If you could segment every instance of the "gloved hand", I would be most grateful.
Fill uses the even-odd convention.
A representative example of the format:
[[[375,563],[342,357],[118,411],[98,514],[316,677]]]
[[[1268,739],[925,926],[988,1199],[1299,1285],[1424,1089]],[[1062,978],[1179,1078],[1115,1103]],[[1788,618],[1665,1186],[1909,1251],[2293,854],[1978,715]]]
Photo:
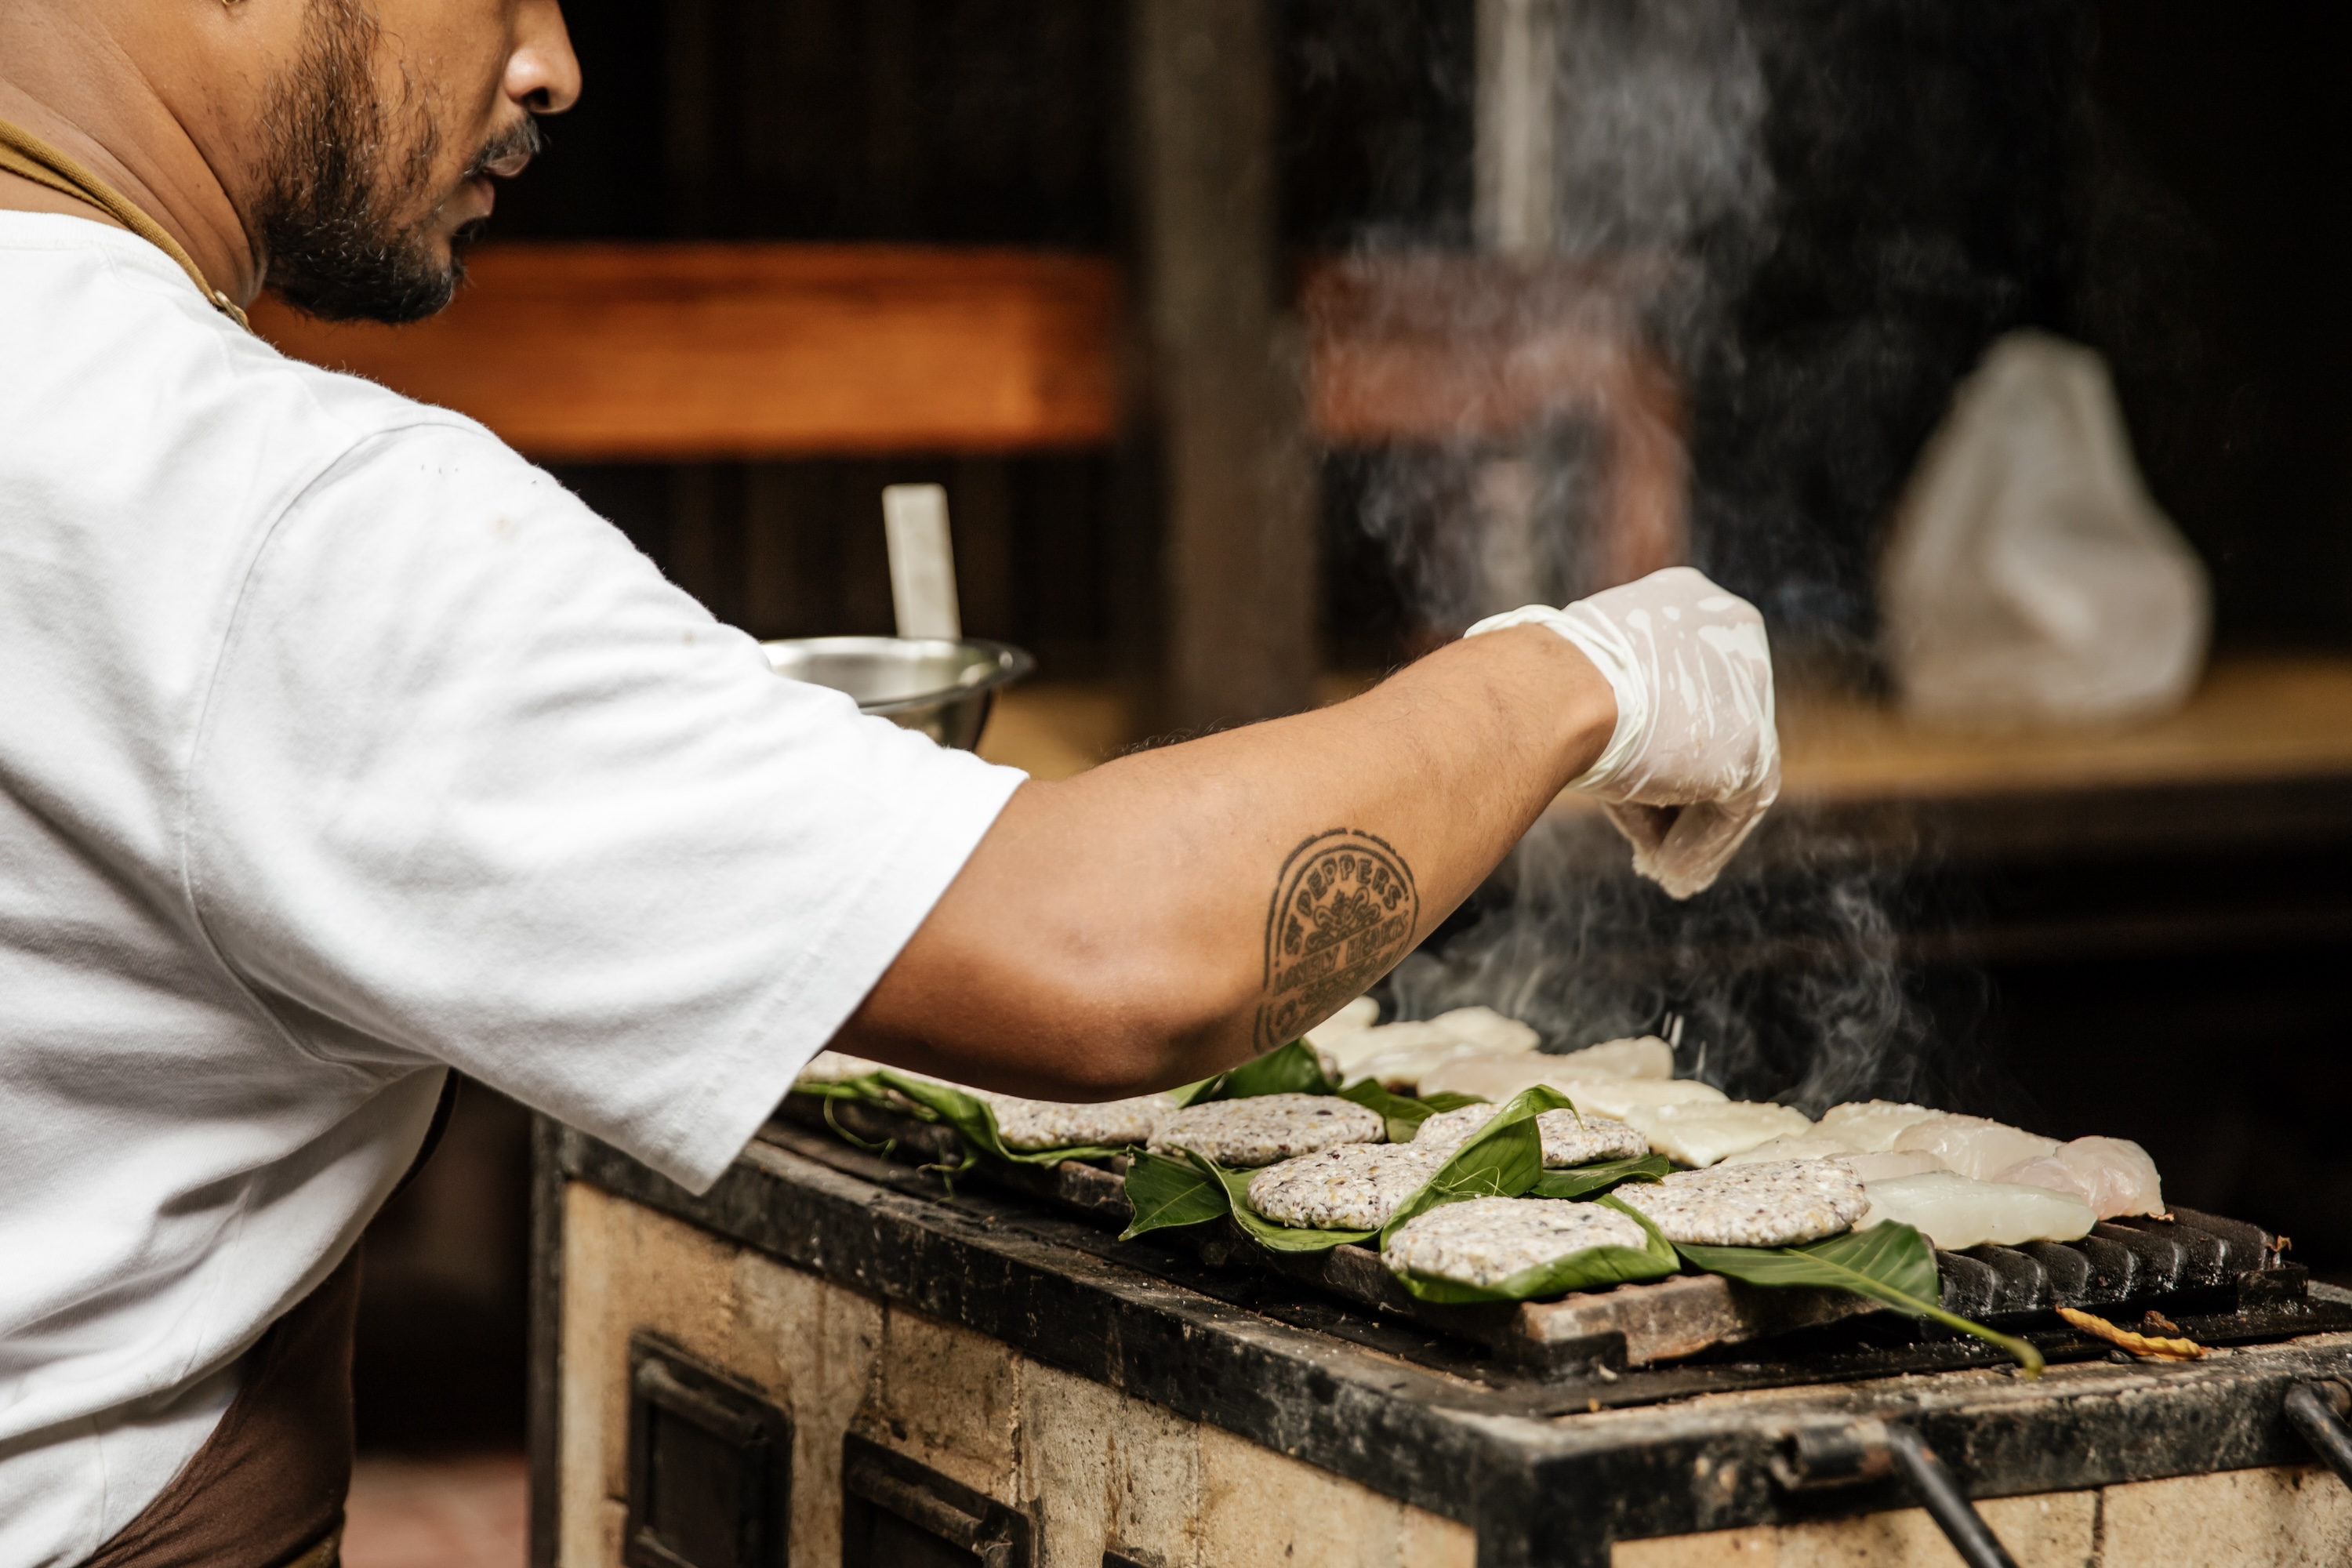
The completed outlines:
[[[1546,626],[1579,647],[1607,679],[1615,695],[1619,716],[1612,740],[1595,764],[1570,786],[1594,796],[1633,847],[1633,868],[1679,900],[1708,888],[1778,795],[1781,775],[1769,650],[1759,611],[1689,567],[1674,567],[1560,608],[1534,605],[1488,618],[1469,628],[1470,637],[1526,623]]]

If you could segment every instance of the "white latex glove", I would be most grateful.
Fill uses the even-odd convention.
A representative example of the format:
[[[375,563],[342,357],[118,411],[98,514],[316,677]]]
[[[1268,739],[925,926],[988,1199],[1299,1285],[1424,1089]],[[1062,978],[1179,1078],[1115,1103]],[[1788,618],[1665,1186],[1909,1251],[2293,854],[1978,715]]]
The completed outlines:
[[[1759,611],[1689,567],[1674,567],[1560,608],[1533,605],[1488,618],[1469,628],[1469,637],[1528,623],[1548,626],[1575,644],[1604,675],[1615,694],[1619,717],[1611,741],[1596,763],[1570,786],[1596,798],[1633,847],[1633,868],[1679,900],[1706,889],[1777,797],[1781,775],[1769,649]]]

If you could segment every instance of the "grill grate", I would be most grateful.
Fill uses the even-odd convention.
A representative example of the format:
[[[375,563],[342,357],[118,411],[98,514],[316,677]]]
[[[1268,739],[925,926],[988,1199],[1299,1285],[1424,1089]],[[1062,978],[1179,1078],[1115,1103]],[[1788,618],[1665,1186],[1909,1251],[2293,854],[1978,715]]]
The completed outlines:
[[[1529,1373],[1549,1385],[1543,1400],[1565,1409],[1632,1405],[1702,1392],[1827,1383],[2001,1363],[1998,1350],[1885,1311],[1846,1292],[1749,1287],[1710,1275],[1681,1276],[1535,1303],[1445,1307],[1420,1301],[1398,1285],[1371,1249],[1352,1246],[1308,1256],[1265,1253],[1229,1223],[1159,1233],[1120,1253],[1186,1253],[1222,1274],[1278,1278],[1381,1321],[1405,1321],[1463,1346],[1480,1377],[1523,1385]],[[2050,1310],[2072,1306],[2128,1320],[2151,1308],[2178,1320],[2191,1339],[2223,1346],[2352,1327],[2352,1308],[2311,1295],[2306,1269],[2283,1262],[2278,1237],[2248,1223],[2176,1207],[2171,1217],[2105,1222],[2079,1242],[1991,1246],[1937,1254],[1944,1307],[2030,1339],[2053,1362],[2106,1356],[2109,1347],[2063,1325]],[[824,1132],[836,1149],[841,1131],[917,1165],[954,1164],[959,1142],[951,1131],[855,1101],[826,1104],[795,1094],[780,1109],[779,1121]],[[1118,1174],[1089,1165],[1014,1166],[982,1160],[969,1174],[1115,1233],[1131,1217]],[[1411,1358],[1463,1370],[1460,1355],[1433,1347]],[[1318,1327],[1363,1339],[1341,1313]],[[1254,1297],[1253,1306],[1280,1317],[1284,1310]]]

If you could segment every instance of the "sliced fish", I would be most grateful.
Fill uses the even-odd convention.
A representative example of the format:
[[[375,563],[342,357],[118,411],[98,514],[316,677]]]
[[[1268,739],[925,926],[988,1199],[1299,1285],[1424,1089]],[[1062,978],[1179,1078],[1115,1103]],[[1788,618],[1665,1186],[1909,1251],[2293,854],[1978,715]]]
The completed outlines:
[[[1984,1244],[2015,1246],[2037,1240],[2071,1241],[2087,1235],[2096,1217],[2089,1205],[2077,1198],[2042,1187],[1976,1180],[1947,1170],[1866,1183],[1871,1209],[1857,1224],[1864,1226],[1887,1220],[1913,1225],[1940,1248],[1956,1250]]]
[[[1562,1071],[1581,1079],[1618,1078],[1664,1081],[1674,1078],[1673,1048],[1667,1041],[1654,1035],[1604,1042],[1553,1058]]]
[[[1892,1149],[1897,1137],[1910,1126],[1943,1114],[1916,1104],[1878,1100],[1840,1104],[1825,1111],[1819,1123],[1822,1133],[1841,1140],[1857,1152],[1883,1152]]]
[[[2159,1176],[2153,1161],[2142,1146],[2128,1140],[2094,1136],[2070,1141],[2052,1153],[2024,1160],[1995,1174],[1994,1181],[2042,1187],[2080,1197],[2100,1219],[2165,1213]]]
[[[1464,1056],[1520,1057],[1537,1051],[1541,1038],[1532,1027],[1480,1005],[1453,1010],[1433,1018],[1329,1032],[1328,1025],[1309,1033],[1309,1039],[1335,1063],[1345,1080],[1370,1078],[1392,1087],[1411,1087],[1435,1064]]]
[[[1795,1109],[1764,1102],[1717,1101],[1631,1105],[1615,1113],[1646,1135],[1652,1150],[1686,1166],[1706,1167],[1775,1138],[1802,1135],[1811,1131],[1813,1123]],[[1580,1110],[1585,1109],[1582,1098],[1571,1093]]]
[[[1896,1151],[1927,1152],[1935,1156],[1949,1170],[1975,1179],[1988,1180],[2021,1163],[2057,1152],[2059,1141],[1979,1117],[1937,1112],[1903,1129],[1890,1146]]]
[[[1924,1173],[1943,1168],[1933,1155],[1921,1152],[1857,1152],[1816,1127],[1811,1132],[1779,1137],[1725,1158],[1723,1165],[1767,1163],[1785,1159],[1840,1159],[1864,1182]]]

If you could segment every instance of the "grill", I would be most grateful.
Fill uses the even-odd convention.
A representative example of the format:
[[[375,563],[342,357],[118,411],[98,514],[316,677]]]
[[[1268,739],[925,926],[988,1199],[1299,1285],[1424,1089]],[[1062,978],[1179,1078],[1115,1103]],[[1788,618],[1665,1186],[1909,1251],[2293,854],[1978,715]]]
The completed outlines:
[[[1244,1444],[1299,1543],[1353,1538],[1375,1502],[1398,1510],[1397,1561],[1665,1568],[1719,1560],[1736,1533],[1895,1530],[1920,1505],[1971,1564],[2007,1563],[2000,1540],[2083,1532],[2081,1561],[2270,1562],[2279,1489],[2352,1517],[2312,1458],[2337,1446],[2352,1383],[2352,1295],[2313,1283],[2260,1226],[2205,1214],[2103,1226],[2081,1242],[1938,1255],[1945,1305],[2031,1338],[2053,1363],[2042,1381],[2019,1378],[1991,1348],[1831,1293],[1752,1289],[1711,1277],[1681,1278],[1520,1307],[1436,1308],[1404,1295],[1364,1248],[1284,1260],[1207,1226],[1119,1243],[1127,1208],[1116,1175],[1084,1166],[976,1168],[945,1188],[952,1134],[863,1105],[804,1103],[794,1096],[712,1193],[697,1199],[593,1139],[543,1129],[538,1461],[543,1538],[570,1538],[593,1506],[645,1512],[620,1464],[606,1464],[608,1495],[583,1496],[593,1412],[652,1333],[790,1410],[796,1434],[791,1542],[772,1561],[860,1564],[855,1544],[935,1518],[940,1563],[1250,1563],[1269,1523],[1223,1546],[1210,1503],[1174,1544],[1110,1507],[1071,1556],[1054,1522],[1104,1484],[1057,1480],[1055,1443],[1118,1455],[1127,1430],[1196,1429],[1200,1455]],[[775,1299],[822,1283],[832,1315],[878,1312],[880,1343],[951,1340],[979,1360],[899,1381],[883,1352],[864,1393],[822,1415],[776,1384],[812,1379],[837,1346],[764,1343],[782,1371],[746,1371],[740,1299],[677,1293],[705,1255],[776,1271]],[[2152,1309],[2220,1352],[2201,1363],[2143,1365],[2064,1326],[2048,1309],[2079,1304],[2129,1327]],[[993,1374],[994,1357],[1015,1368],[1006,1420],[1043,1454],[981,1461],[935,1434]],[[2256,1498],[2229,1531],[2245,1556],[2184,1549],[2176,1515],[2210,1531],[2232,1499]],[[1072,1430],[1062,1378],[1112,1404]],[[673,1260],[635,1274],[620,1259],[653,1234]],[[877,1448],[898,1458],[891,1485],[875,1482]],[[920,1494],[884,1523],[874,1510]],[[1451,1542],[1417,1559],[1411,1542]]]

